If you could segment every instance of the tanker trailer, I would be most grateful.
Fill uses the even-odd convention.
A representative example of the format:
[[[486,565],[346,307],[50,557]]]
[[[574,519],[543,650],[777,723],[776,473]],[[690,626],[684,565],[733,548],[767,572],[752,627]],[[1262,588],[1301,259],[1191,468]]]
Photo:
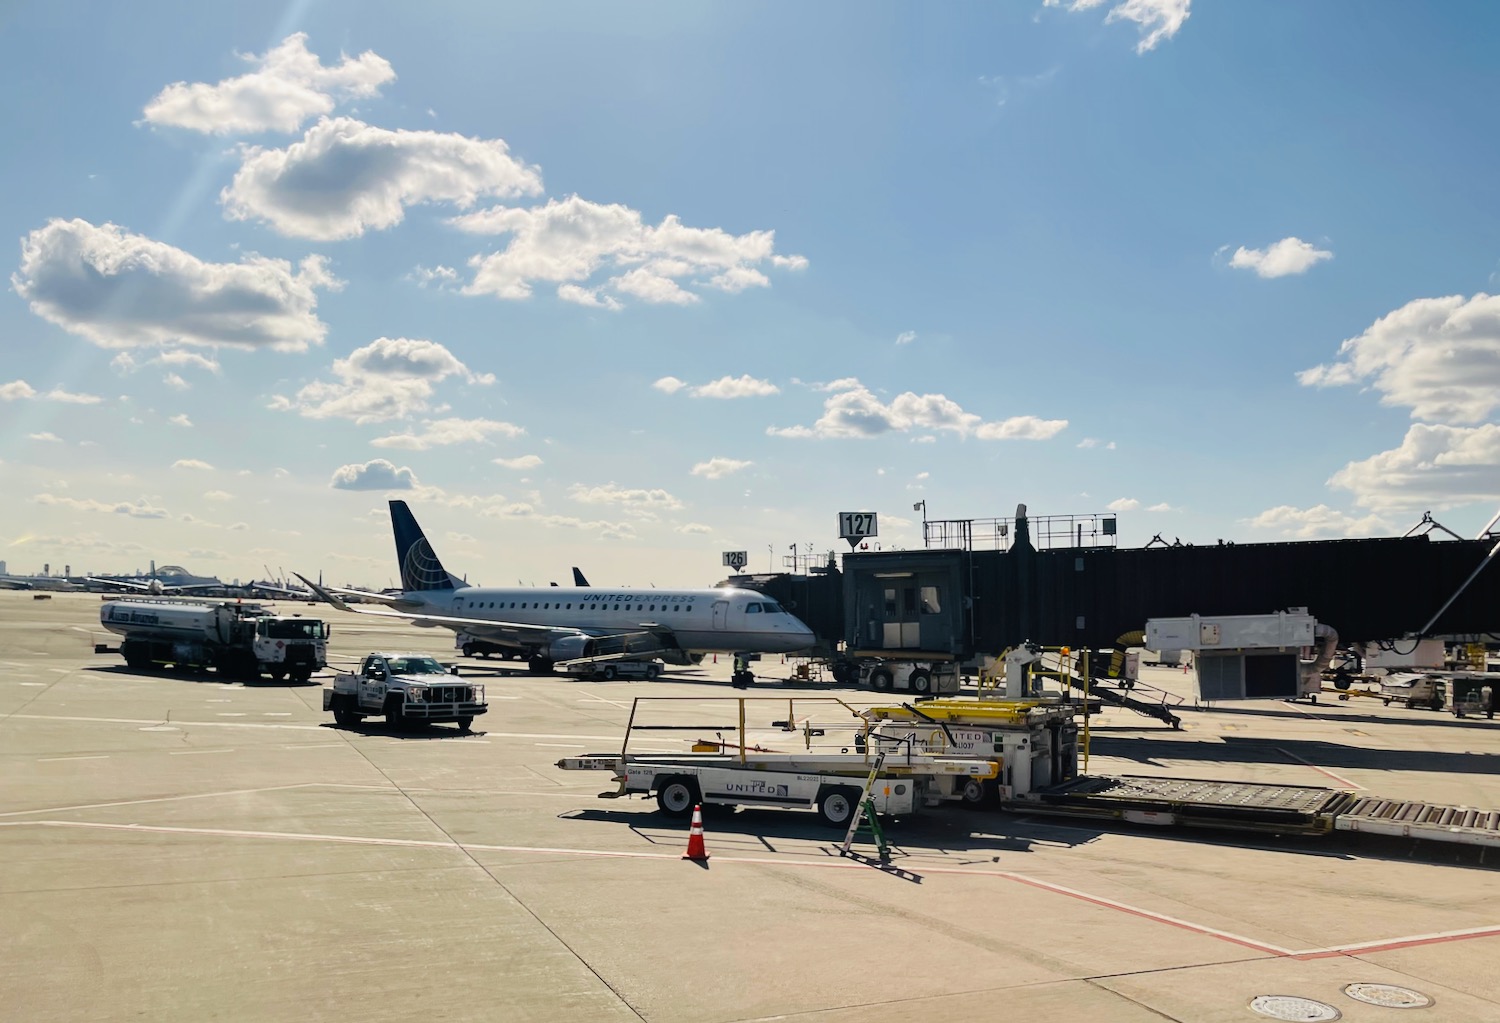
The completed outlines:
[[[277,679],[290,675],[294,682],[306,682],[315,671],[325,666],[328,626],[318,619],[265,614],[258,606],[204,602],[186,602],[127,599],[102,603],[100,620],[105,629],[123,637],[118,650],[130,668],[144,669],[161,663],[190,668],[213,667],[217,672],[231,677],[254,678],[264,671]]]

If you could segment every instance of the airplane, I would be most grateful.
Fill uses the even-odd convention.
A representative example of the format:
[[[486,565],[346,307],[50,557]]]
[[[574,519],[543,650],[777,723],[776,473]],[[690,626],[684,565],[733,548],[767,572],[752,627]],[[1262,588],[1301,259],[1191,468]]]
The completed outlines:
[[[171,584],[163,582],[157,571],[154,559],[151,563],[150,573],[145,580],[93,577],[85,577],[86,582],[124,591],[145,593],[154,596],[180,594],[203,593],[210,591],[226,591],[233,588],[217,579],[185,584]]]
[[[591,657],[656,657],[683,664],[708,653],[778,653],[805,650],[816,642],[812,630],[770,598],[752,590],[725,588],[670,590],[586,587],[472,587],[445,569],[404,500],[389,501],[402,587],[401,595],[377,598],[389,606],[388,611],[354,607],[339,599],[340,593],[375,600],[370,592],[315,585],[304,575],[297,576],[317,594],[342,609],[367,615],[400,618],[422,626],[440,626],[525,652],[532,672],[545,675],[556,662]],[[749,671],[736,671],[736,683],[750,682]]]

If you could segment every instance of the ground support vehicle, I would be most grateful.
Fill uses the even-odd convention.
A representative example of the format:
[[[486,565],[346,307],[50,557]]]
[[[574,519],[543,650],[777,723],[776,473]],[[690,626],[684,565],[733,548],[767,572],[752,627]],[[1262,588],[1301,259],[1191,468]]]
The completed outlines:
[[[1379,696],[1388,707],[1393,702],[1402,704],[1409,708],[1443,709],[1445,696],[1440,677],[1429,674],[1414,674],[1403,673],[1387,675],[1381,682]]]
[[[618,786],[600,798],[655,795],[660,811],[672,816],[686,816],[696,803],[814,809],[828,826],[846,828],[862,803],[871,798],[878,813],[902,815],[958,798],[969,778],[984,782],[995,778],[1000,766],[994,756],[932,753],[905,738],[867,740],[863,750],[843,739],[861,722],[853,708],[836,699],[728,698],[708,702],[698,698],[642,697],[635,699],[621,752],[568,757],[556,762],[561,770],[609,770]],[[664,744],[660,733],[675,731],[721,736],[711,740],[699,738],[682,752],[638,752],[631,749],[631,740],[650,733],[656,745]],[[700,708],[707,704],[723,708],[719,721],[735,713],[739,723],[678,723],[672,710]],[[780,713],[785,707],[786,718],[761,725],[749,719],[763,711]],[[879,770],[872,769],[879,754],[867,752],[878,744],[885,750]],[[736,741],[721,738],[725,731],[736,733]]]
[[[372,716],[383,716],[392,728],[447,722],[456,723],[462,731],[470,730],[474,717],[486,713],[488,708],[483,685],[472,684],[459,678],[457,667],[447,668],[429,655],[409,653],[371,653],[364,658],[358,672],[336,674],[333,686],[323,689],[323,710],[332,712],[339,727],[351,727]]]
[[[663,812],[685,816],[696,803],[815,808],[826,823],[848,828],[867,797],[878,813],[899,815],[945,804],[970,802],[971,784],[992,784],[999,807],[1013,812],[1152,825],[1291,835],[1367,834],[1482,847],[1500,846],[1500,810],[1427,803],[1322,787],[1171,777],[1087,775],[1071,768],[1077,748],[1071,708],[1054,700],[938,700],[858,711],[831,697],[795,701],[767,698],[738,700],[738,724],[723,724],[715,741],[695,740],[685,752],[633,752],[630,745],[645,734],[652,746],[668,745],[671,731],[701,732],[701,728],[670,717],[666,723],[643,723],[647,702],[703,704],[695,697],[638,698],[620,752],[560,759],[560,769],[611,770],[619,788],[599,794],[604,798],[654,794]],[[841,706],[848,716],[831,727],[818,726],[797,707],[821,702]],[[786,709],[787,718],[754,727],[749,720],[766,707]],[[857,738],[848,746],[813,742],[840,734],[853,722]]]
[[[935,693],[958,693],[960,686],[959,663],[954,658],[931,655],[904,655],[899,651],[853,651],[832,663],[832,675],[839,684],[864,686],[879,691],[909,691],[923,695]]]
[[[603,660],[583,659],[554,664],[553,671],[568,676],[603,681],[638,679],[653,680],[661,675],[663,667],[660,661],[618,660]]]
[[[854,738],[857,747],[890,748],[892,743],[908,742],[917,748],[960,756],[995,758],[1002,766],[995,779],[963,778],[951,796],[969,807],[988,805],[1027,792],[1070,781],[1078,776],[1078,727],[1075,721],[1076,705],[1058,701],[940,698],[916,704],[876,707],[861,711],[865,730]]]
[[[1500,675],[1480,672],[1455,672],[1446,674],[1445,689],[1445,702],[1457,718],[1469,716],[1493,718],[1497,699],[1500,699]]]
[[[455,636],[454,649],[462,653],[464,657],[472,658],[476,657],[487,658],[494,655],[507,659],[520,658],[523,653],[520,649],[507,646],[473,636],[464,632],[457,632]]]
[[[277,680],[288,677],[301,684],[326,665],[326,647],[329,625],[316,618],[274,615],[259,604],[229,601],[132,598],[101,603],[100,620],[104,628],[122,637],[118,650],[130,668],[142,669],[163,663],[185,668],[213,667],[220,674],[250,680],[264,672]],[[116,652],[106,644],[97,644],[95,653]]]

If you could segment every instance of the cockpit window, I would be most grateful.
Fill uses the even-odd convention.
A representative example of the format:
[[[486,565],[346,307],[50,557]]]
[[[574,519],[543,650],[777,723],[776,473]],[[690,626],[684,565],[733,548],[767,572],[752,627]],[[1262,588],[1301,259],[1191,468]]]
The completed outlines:
[[[747,604],[745,609],[746,613],[761,613],[761,604],[757,602],[752,602]]]
[[[783,613],[783,609],[776,603],[772,601],[763,601],[761,606],[764,613]]]

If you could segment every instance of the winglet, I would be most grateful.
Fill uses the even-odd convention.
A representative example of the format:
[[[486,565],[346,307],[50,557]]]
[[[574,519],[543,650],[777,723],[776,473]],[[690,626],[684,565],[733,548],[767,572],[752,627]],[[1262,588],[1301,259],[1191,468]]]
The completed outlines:
[[[294,572],[293,574],[303,581],[309,588],[323,600],[341,611],[350,611],[348,604],[339,597],[313,582],[306,577]]]

